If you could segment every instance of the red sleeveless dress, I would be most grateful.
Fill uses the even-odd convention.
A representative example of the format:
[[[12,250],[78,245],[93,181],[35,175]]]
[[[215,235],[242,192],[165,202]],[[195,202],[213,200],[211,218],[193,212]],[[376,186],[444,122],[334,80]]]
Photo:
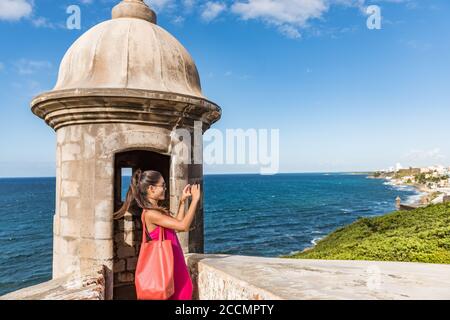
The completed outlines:
[[[165,232],[164,235],[166,239],[171,240],[173,250],[174,260],[174,287],[175,291],[173,295],[168,298],[168,300],[192,300],[192,295],[193,287],[191,278],[188,269],[184,256],[182,248],[179,241],[175,230],[167,228],[164,228]],[[158,239],[161,228],[158,226],[150,233],[146,230],[147,241]]]

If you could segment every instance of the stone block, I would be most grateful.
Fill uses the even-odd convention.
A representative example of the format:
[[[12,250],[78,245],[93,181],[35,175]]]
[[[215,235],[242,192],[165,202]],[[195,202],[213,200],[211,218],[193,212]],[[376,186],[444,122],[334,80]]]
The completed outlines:
[[[54,214],[53,217],[53,234],[57,236],[60,235],[60,219],[58,215],[56,214]]]
[[[81,140],[82,132],[82,128],[79,126],[71,126],[69,127],[69,131],[68,133],[70,134],[69,141],[74,142],[82,141]]]
[[[98,178],[105,179],[109,179],[114,176],[113,175],[114,173],[113,162],[111,161],[97,160],[95,164],[95,177]]]
[[[132,246],[118,246],[117,253],[117,257],[120,259],[130,257],[134,257],[136,253],[135,250],[136,249]]]
[[[113,255],[113,240],[85,239],[80,239],[79,256],[84,258],[95,259],[112,259]]]
[[[113,267],[113,272],[116,273],[120,272],[124,272],[126,268],[126,261],[125,259],[122,259],[115,261]]]
[[[120,245],[125,243],[125,233],[123,232],[119,232],[115,233],[114,237],[114,241],[115,241],[117,245]]]
[[[78,182],[72,181],[63,180],[61,184],[61,196],[64,197],[79,197],[80,195],[80,185]]]
[[[68,206],[66,201],[61,200],[60,202],[60,206],[59,215],[61,217],[67,217],[68,215]]]
[[[67,218],[60,217],[60,235],[62,236],[79,237],[80,235],[80,230],[78,222],[76,220]]]
[[[63,238],[59,238],[59,246],[60,250],[59,253],[65,255],[77,256],[78,254],[78,246],[79,242],[78,238],[70,237],[61,237]]]
[[[96,202],[95,209],[94,208],[95,216],[96,220],[108,221],[112,221],[112,216],[113,212],[112,202],[107,200],[101,200]]]
[[[96,140],[95,142],[95,137],[93,137],[87,133],[84,133],[83,136],[83,158],[86,159],[91,159],[95,157],[95,146]]]
[[[122,273],[118,273],[118,278],[119,282],[123,283],[127,283],[135,281],[134,280],[134,274],[130,272],[120,272]]]
[[[113,224],[111,220],[111,222],[99,221],[95,221],[94,225],[95,233],[95,239],[112,239],[113,235]]]
[[[133,257],[131,258],[127,258],[126,267],[128,271],[132,271],[136,269],[136,266],[138,258],[137,257]]]
[[[64,161],[69,161],[78,160],[80,156],[81,150],[80,145],[77,143],[67,143],[62,145],[61,155],[61,159],[64,163]]]

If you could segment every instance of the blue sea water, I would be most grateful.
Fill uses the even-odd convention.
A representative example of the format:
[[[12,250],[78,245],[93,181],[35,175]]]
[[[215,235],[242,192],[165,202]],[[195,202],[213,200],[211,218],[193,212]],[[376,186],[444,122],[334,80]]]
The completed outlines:
[[[379,215],[395,210],[395,199],[398,195],[404,200],[418,195],[413,188],[392,186],[379,179],[370,179],[361,174],[331,173],[301,173],[297,174],[280,174],[272,176],[254,175],[204,175],[205,253],[220,253],[274,257],[302,250],[337,228],[353,222],[358,218]],[[51,279],[52,257],[52,225],[55,203],[55,178],[5,178],[0,180],[0,295]],[[126,182],[124,185],[123,194],[126,190]]]

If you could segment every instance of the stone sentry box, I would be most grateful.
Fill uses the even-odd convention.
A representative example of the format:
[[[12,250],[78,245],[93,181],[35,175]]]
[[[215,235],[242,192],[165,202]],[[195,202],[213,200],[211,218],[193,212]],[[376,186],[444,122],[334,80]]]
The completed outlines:
[[[136,202],[133,202],[128,211],[122,219],[114,221],[114,259],[113,263],[114,283],[114,299],[135,299],[134,275],[142,238],[142,228],[141,217],[142,209],[137,206]],[[129,180],[123,179],[122,174],[122,169],[128,168],[132,169],[131,173],[132,175],[138,167],[142,170],[156,170],[161,172],[167,184],[166,200],[161,204],[168,208],[177,208],[176,204],[177,198],[175,194],[170,197],[170,160],[169,156],[150,151],[140,150],[132,151],[122,152],[115,155],[114,169],[114,211],[116,211],[123,205],[123,192],[128,191]],[[203,244],[198,242],[194,251],[201,250],[202,252]],[[169,204],[172,197],[174,204]]]
[[[202,95],[199,76],[195,64],[186,49],[168,32],[156,25],[156,14],[140,0],[123,0],[113,10],[113,19],[100,23],[86,32],[70,47],[62,60],[56,84],[52,91],[42,93],[31,101],[31,110],[56,131],[56,203],[53,232],[53,279],[74,273],[85,274],[98,265],[106,266],[106,299],[125,299],[134,297],[134,273],[141,237],[140,208],[132,207],[123,219],[114,221],[112,213],[120,207],[122,186],[121,173],[123,168],[161,171],[168,185],[167,205],[172,213],[176,212],[183,187],[197,179],[202,185],[203,169],[202,163],[185,163],[179,153],[179,129],[184,129],[191,134],[191,141],[185,141],[192,153],[202,154],[202,144],[194,139],[193,131],[199,128],[202,134],[221,117],[221,108]],[[178,234],[184,253],[203,253],[203,207],[202,198],[191,231]]]

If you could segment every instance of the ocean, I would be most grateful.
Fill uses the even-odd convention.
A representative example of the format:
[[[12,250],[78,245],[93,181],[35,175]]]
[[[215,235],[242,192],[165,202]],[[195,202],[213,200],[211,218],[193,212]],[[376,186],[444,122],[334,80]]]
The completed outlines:
[[[205,253],[218,253],[275,257],[300,251],[315,244],[318,240],[339,227],[349,224],[359,218],[381,215],[395,210],[395,197],[400,196],[403,202],[413,202],[419,193],[410,187],[393,186],[383,180],[367,178],[365,174],[331,173],[299,173],[267,176],[254,174],[204,175],[204,183]],[[51,178],[0,178],[0,291],[0,295],[46,281],[51,279],[52,259],[52,224],[55,202],[55,177]],[[128,189],[125,183],[123,193]]]

